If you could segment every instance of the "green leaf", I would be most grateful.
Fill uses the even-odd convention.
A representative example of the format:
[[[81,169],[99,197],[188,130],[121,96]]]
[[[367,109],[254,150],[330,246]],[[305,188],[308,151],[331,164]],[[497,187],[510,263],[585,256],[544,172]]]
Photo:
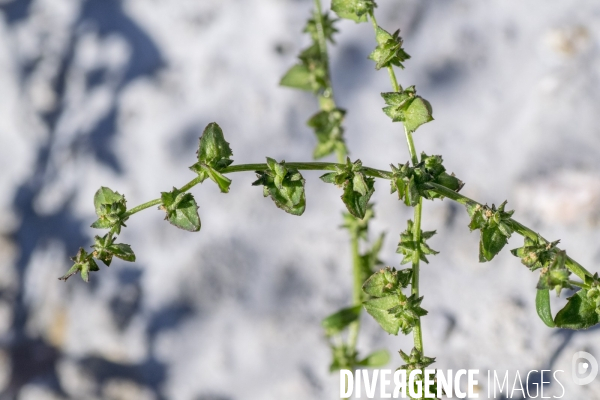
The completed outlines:
[[[538,289],[536,296],[536,309],[539,317],[547,326],[552,328],[556,326],[551,311],[549,289]]]
[[[287,168],[284,161],[278,163],[271,158],[267,158],[267,162],[269,169],[265,171],[256,171],[258,179],[253,184],[254,186],[263,185],[264,189],[263,193],[265,197],[270,196],[275,203],[277,207],[293,215],[302,215],[305,210],[306,204],[305,192],[304,188],[305,180],[297,169],[291,168]]]
[[[425,123],[429,122],[433,120],[431,106],[429,102],[417,95],[414,85],[400,92],[381,93],[388,106],[382,109],[394,122],[402,121],[407,131],[414,132],[420,126]]]
[[[380,325],[384,330],[390,334],[397,335],[401,325],[401,321],[392,314],[390,314],[388,310],[401,304],[400,296],[396,295],[392,295],[390,296],[370,299],[363,303],[366,310]]]
[[[203,181],[208,177],[218,185],[221,192],[224,193],[228,193],[231,184],[231,180],[215,169],[202,162],[198,162],[193,165],[189,168],[200,176]]]
[[[523,265],[527,266],[532,271],[548,266],[554,259],[559,249],[556,247],[560,241],[559,240],[549,243],[541,237],[539,236],[534,240],[525,236],[524,242],[524,246],[511,250],[511,253],[515,256],[520,258]]]
[[[361,275],[361,281],[366,281],[368,277],[372,275],[375,271],[377,266],[384,264],[378,257],[382,247],[385,235],[383,232],[378,238],[372,245],[371,249],[360,255]]]
[[[363,291],[370,296],[379,297],[383,297],[395,293],[400,293],[400,290],[407,287],[411,280],[412,274],[412,269],[404,269],[398,271],[394,268],[387,267],[371,275],[365,282],[362,287]]]
[[[231,158],[233,154],[229,144],[225,139],[221,127],[215,122],[208,124],[199,140],[199,148],[197,154],[198,158],[198,162],[206,165],[218,171],[230,165],[233,161]]]
[[[308,67],[303,64],[296,64],[290,68],[282,78],[279,84],[282,86],[308,91],[313,91],[313,87],[311,81],[311,72]]]
[[[324,110],[319,112],[312,116],[306,124],[313,129],[317,137],[318,143],[314,151],[313,156],[316,159],[326,156],[337,150],[339,146],[346,147],[343,138],[343,128],[341,125],[345,114],[345,110],[337,108],[328,111]]]
[[[471,231],[478,229],[480,230],[479,260],[481,262],[491,261],[502,249],[506,244],[513,231],[510,219],[514,211],[505,212],[504,210],[507,202],[505,200],[498,208],[493,204],[491,208],[486,205],[472,204],[467,205],[467,211],[471,217],[471,221],[469,227]]]
[[[356,188],[354,184],[354,177],[353,181],[347,181],[344,186],[344,191],[341,197],[349,212],[356,217],[361,219],[364,218],[367,208],[368,203],[375,190],[374,187],[374,179],[370,177],[362,177],[362,181],[364,184]],[[364,192],[363,195],[360,191]]]
[[[109,249],[113,254],[115,256],[125,261],[135,262],[136,258],[134,253],[129,244],[118,243],[120,244],[114,244],[109,247]]]
[[[420,97],[416,97],[409,105],[404,112],[404,118],[403,122],[405,127],[408,131],[413,132],[419,127],[424,124],[433,120],[432,113],[432,107],[428,101]]]
[[[362,305],[361,305],[351,307],[342,309],[335,313],[329,316],[322,320],[322,325],[325,330],[327,335],[330,336],[340,333],[343,330],[350,324],[358,319],[362,310]]]
[[[118,193],[113,191],[107,187],[102,187],[94,194],[94,203],[96,214],[100,217],[103,211],[102,206],[120,202],[124,200],[124,196]]]
[[[358,23],[367,21],[367,14],[372,12],[376,5],[373,0],[332,0],[331,9],[341,18],[353,20]]]
[[[135,255],[129,244],[114,244],[115,239],[110,232],[102,237],[99,236],[95,236],[95,243],[91,246],[93,250],[92,256],[100,260],[106,265],[110,266],[113,256],[120,258],[126,261],[135,262]]]
[[[400,349],[399,353],[401,357],[406,364],[399,367],[399,369],[407,370],[409,374],[412,370],[423,370],[428,367],[435,362],[436,358],[428,357],[424,356],[417,348],[413,348],[409,356]]]
[[[333,39],[333,35],[339,31],[334,27],[334,23],[338,21],[338,19],[331,19],[328,12],[322,14],[321,20],[323,28],[323,32],[326,39],[332,43],[336,43]],[[318,42],[319,38],[317,26],[317,23],[314,17],[308,20],[303,32],[309,33],[311,37],[314,42]]]
[[[162,204],[159,208],[165,211],[166,215],[165,219],[178,228],[193,232],[199,231],[201,228],[201,223],[198,212],[198,207],[194,198],[191,194],[180,191],[174,187],[172,192],[161,192],[161,198]]]
[[[587,329],[599,323],[600,323],[600,314],[596,311],[597,305],[587,297],[587,291],[583,288],[573,296],[569,298],[569,301],[563,309],[559,311],[554,320],[557,327],[561,328],[578,330]]]
[[[101,229],[111,229],[111,231],[118,234],[122,226],[126,226],[124,222],[128,219],[126,216],[126,201],[124,196],[106,187],[102,187],[95,193],[94,200],[94,205],[98,218],[91,226],[92,228]]]
[[[342,343],[342,344],[335,346],[331,346],[333,360],[330,366],[330,372],[332,372],[343,369],[353,369],[356,364],[356,358],[357,354],[356,350],[352,349],[347,345]]]
[[[491,261],[494,257],[497,254],[501,251],[504,246],[508,243],[507,236],[504,235],[497,226],[495,227],[489,227],[483,228],[481,232],[480,249],[480,253],[479,258],[481,262]]]
[[[89,272],[99,270],[98,266],[93,258],[92,254],[88,254],[83,248],[80,248],[76,256],[70,258],[75,263],[69,270],[66,274],[58,279],[66,281],[66,280],[73,275],[79,272],[82,278],[86,283],[89,282]]]
[[[407,229],[401,233],[399,243],[396,252],[405,256],[404,257],[400,264],[413,263],[420,261],[418,260],[428,263],[427,255],[436,255],[438,252],[430,248],[426,241],[434,235],[435,235],[436,231],[421,231],[420,236],[420,241],[416,242],[414,239],[414,224],[412,220],[407,220]]]
[[[366,367],[371,368],[379,368],[384,366],[388,364],[390,360],[390,356],[388,351],[384,349],[378,350],[370,354],[366,357],[355,364]]]
[[[380,27],[378,25],[376,33],[376,37],[378,45],[370,55],[369,58],[376,62],[376,70],[393,65],[404,68],[403,62],[410,58],[410,54],[409,56],[402,47],[403,42],[401,37],[399,37],[399,29],[392,35]]]

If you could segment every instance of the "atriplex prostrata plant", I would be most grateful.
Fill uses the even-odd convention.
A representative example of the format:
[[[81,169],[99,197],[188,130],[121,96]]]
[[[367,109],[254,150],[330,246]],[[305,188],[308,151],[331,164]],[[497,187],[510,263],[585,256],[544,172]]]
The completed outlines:
[[[342,125],[346,111],[337,107],[334,99],[328,60],[327,41],[334,43],[335,20],[321,10],[320,0],[315,0],[315,9],[305,28],[311,39],[311,45],[300,53],[298,62],[282,78],[281,85],[313,92],[317,96],[320,110],[306,122],[315,132],[317,144],[312,157],[317,159],[335,154],[338,162],[280,162],[268,157],[266,163],[233,165],[233,153],[217,123],[208,124],[200,138],[197,163],[189,167],[197,176],[184,186],[162,193],[159,198],[128,209],[124,195],[102,186],[93,197],[97,218],[92,228],[109,230],[104,236],[96,236],[90,253],[81,248],[73,259],[74,265],[61,279],[65,280],[78,272],[87,283],[90,271],[99,271],[96,259],[109,266],[113,257],[135,262],[135,254],[129,245],[115,242],[126,221],[133,215],[154,205],[165,213],[165,219],[179,228],[194,232],[200,230],[201,225],[196,202],[189,189],[209,179],[216,183],[222,193],[228,193],[231,181],[226,175],[237,172],[255,171],[258,179],[252,185],[262,186],[265,197],[269,195],[278,207],[293,215],[303,215],[306,203],[302,170],[323,170],[322,180],[342,188],[341,198],[348,212],[343,215],[343,227],[349,231],[353,264],[353,301],[351,305],[325,318],[322,323],[331,345],[333,359],[330,370],[351,369],[360,366],[372,367],[386,364],[390,358],[384,349],[359,358],[356,347],[360,326],[360,315],[363,308],[390,334],[414,334],[414,348],[407,353],[400,351],[404,369],[423,369],[436,360],[425,356],[420,321],[428,312],[420,306],[423,299],[419,292],[420,261],[427,263],[427,256],[438,254],[425,243],[436,231],[422,232],[421,227],[423,199],[430,200],[446,198],[463,205],[471,218],[469,229],[480,231],[479,262],[491,261],[506,245],[509,237],[516,233],[524,238],[524,245],[510,252],[532,271],[540,270],[536,302],[538,315],[548,327],[585,329],[600,323],[600,276],[589,272],[558,247],[558,241],[550,241],[513,219],[504,202],[498,207],[481,204],[460,194],[463,182],[447,172],[441,156],[421,153],[419,157],[414,145],[413,134],[420,126],[433,120],[431,104],[418,95],[414,86],[404,88],[398,84],[394,67],[404,68],[404,63],[411,57],[402,49],[403,42],[398,30],[391,34],[377,24],[374,12],[376,6],[373,0],[333,0],[331,9],[340,17],[360,22],[372,21],[377,45],[370,55],[377,69],[387,69],[393,90],[382,94],[385,114],[395,122],[402,122],[410,156],[409,162],[392,165],[387,172],[363,166],[360,160],[351,161],[344,139]],[[391,189],[405,205],[414,208],[414,216],[400,236],[397,252],[403,256],[400,264],[410,264],[409,269],[379,268],[383,263],[377,258],[383,242],[383,235],[361,252],[361,241],[366,241],[370,221],[375,215],[369,200],[374,192],[376,178],[389,180]],[[554,317],[551,312],[549,292],[554,289],[559,297],[564,288],[578,290]],[[575,274],[580,280],[569,279]]]

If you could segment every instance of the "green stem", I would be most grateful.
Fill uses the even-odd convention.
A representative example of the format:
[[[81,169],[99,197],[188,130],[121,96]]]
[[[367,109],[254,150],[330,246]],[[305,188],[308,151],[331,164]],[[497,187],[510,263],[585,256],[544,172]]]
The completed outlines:
[[[416,166],[418,163],[418,159],[413,139],[412,134],[412,133],[405,128],[405,134],[409,151],[410,156],[413,166]]]
[[[320,0],[314,0],[315,8],[314,15],[317,31],[317,45],[318,43],[321,58],[325,71],[325,79],[326,87],[322,94],[319,95],[319,104],[321,109],[325,111],[330,111],[338,107],[337,106],[334,97],[330,71],[327,45],[327,41],[324,29],[322,8]],[[338,146],[336,149],[336,156],[339,163],[343,163],[347,156],[347,150],[343,147]]]
[[[353,267],[353,304],[354,306],[362,304],[362,288],[363,280],[361,268],[361,262],[359,250],[359,239],[356,232],[351,232],[351,247]],[[353,353],[356,349],[357,341],[360,328],[360,318],[350,325],[349,329],[348,342],[349,351]]]
[[[465,206],[482,204],[450,189],[438,184],[429,182],[427,185],[427,189]],[[343,167],[343,164],[320,162],[292,162],[286,164],[286,166],[302,170],[312,170],[335,171],[337,167]],[[241,164],[229,166],[219,172],[226,174],[231,173],[249,171],[262,171],[268,169],[267,164]],[[541,239],[549,242],[538,233],[513,219],[510,219],[511,228],[519,235],[533,239]],[[566,256],[566,267],[581,279],[594,275],[570,257]],[[384,179],[391,179],[392,175],[391,171],[386,171],[363,166],[364,173],[368,176]],[[130,209],[124,216],[128,217],[150,207],[162,204],[160,199],[154,199]],[[187,191],[201,182],[198,176],[185,185],[181,187],[180,191]]]
[[[416,251],[412,263],[412,276],[411,293],[419,298],[420,261],[420,252]],[[421,243],[421,222],[423,199],[422,196],[416,206],[414,212],[413,239],[416,244]],[[422,336],[421,321],[419,317],[413,330],[414,344],[416,349],[423,355],[423,341]]]
[[[401,90],[401,88],[397,81],[397,79],[394,71],[392,66],[388,66],[387,68],[391,83],[394,91],[396,92],[400,92]]]
[[[433,183],[428,183],[427,186],[437,193],[466,206],[483,205],[476,201],[451,190],[441,185]],[[536,232],[515,220],[511,218],[509,221],[512,229],[520,235],[534,240],[541,239],[549,243],[549,241]],[[567,255],[565,262],[565,266],[572,272],[584,281],[586,276],[591,277],[591,273],[577,262]]]
[[[411,289],[413,295],[419,296],[420,260],[420,249],[417,247],[412,265],[412,272],[413,270]],[[421,240],[421,228],[422,206],[423,198],[419,197],[419,202],[414,211],[414,224],[413,239],[415,243],[419,244]],[[404,130],[410,156],[413,166],[418,165],[418,158],[412,134],[405,126]],[[418,316],[413,332],[415,348],[423,355],[423,344],[421,324],[421,318]],[[398,93],[401,89],[397,79],[393,66],[388,66],[387,68],[393,90]],[[373,12],[370,15],[375,33],[377,36],[378,25]]]

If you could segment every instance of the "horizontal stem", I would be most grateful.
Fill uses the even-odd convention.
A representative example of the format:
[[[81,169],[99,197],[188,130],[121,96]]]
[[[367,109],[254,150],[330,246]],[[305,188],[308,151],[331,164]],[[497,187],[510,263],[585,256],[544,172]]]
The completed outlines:
[[[441,185],[433,183],[426,184],[437,193],[442,195],[464,205],[482,205],[482,204],[449,189]],[[517,221],[513,219],[509,219],[510,223],[513,230],[522,236],[535,240],[539,238],[549,243],[549,241],[536,232]],[[585,280],[585,276],[591,276],[593,275],[577,262],[567,255],[565,262],[565,266],[572,272],[580,278]]]
[[[427,183],[427,189],[431,190],[462,205],[482,205],[482,204],[465,196],[443,186],[432,182]],[[301,170],[312,170],[335,171],[337,167],[342,167],[346,164],[320,162],[286,162],[285,166]],[[246,164],[232,165],[220,171],[224,174],[249,171],[263,171],[268,169],[268,165],[264,162],[259,164]],[[515,220],[510,218],[510,224],[514,231],[520,235],[534,240],[539,238],[549,242],[536,232]],[[567,256],[565,264],[568,269],[584,281],[586,276],[593,276],[590,272],[570,257]],[[368,167],[362,167],[365,175],[377,178],[387,179],[391,179],[392,173],[389,171],[380,170]],[[161,204],[161,199],[155,199],[137,206],[126,212],[125,217],[128,217],[150,207]],[[201,183],[200,177],[196,177],[179,189],[182,193]]]

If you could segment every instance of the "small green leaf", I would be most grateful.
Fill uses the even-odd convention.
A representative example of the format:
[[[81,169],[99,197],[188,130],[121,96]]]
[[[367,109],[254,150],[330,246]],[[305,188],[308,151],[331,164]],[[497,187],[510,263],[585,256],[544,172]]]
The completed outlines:
[[[569,301],[563,309],[559,311],[554,320],[557,327],[561,328],[578,330],[587,329],[599,323],[600,323],[600,315],[596,310],[596,304],[589,299],[587,295],[587,290],[582,289],[573,296],[569,298]]]
[[[342,309],[335,313],[329,316],[322,320],[322,325],[325,330],[327,335],[330,336],[340,333],[343,330],[350,324],[358,319],[362,310],[362,305],[361,305],[351,307]]]
[[[393,65],[404,68],[403,62],[410,58],[410,54],[409,56],[402,47],[403,42],[401,37],[399,37],[399,29],[392,35],[380,27],[378,25],[376,33],[376,37],[378,45],[370,55],[369,58],[376,62],[376,70]]]
[[[218,185],[221,192],[224,193],[228,193],[231,184],[231,180],[215,169],[202,162],[197,162],[189,168],[200,176],[203,181],[208,177]]]
[[[312,91],[313,87],[311,81],[311,71],[303,64],[296,64],[287,71],[280,81],[279,85],[283,86],[307,91]]]
[[[384,349],[378,350],[370,354],[366,357],[355,364],[366,367],[371,368],[379,368],[384,366],[388,364],[390,360],[390,356],[388,351]]]
[[[126,226],[124,222],[128,219],[126,216],[126,201],[124,196],[106,187],[102,187],[95,193],[94,200],[94,205],[98,219],[91,226],[92,228],[101,229],[111,229],[111,231],[118,234],[122,226]]]
[[[340,147],[345,148],[345,144],[343,138],[343,128],[341,125],[346,111],[335,107],[334,109],[326,111],[326,110],[321,111],[312,116],[306,124],[313,129],[317,138],[318,142],[317,146],[314,151],[313,156],[316,159],[326,156],[334,152]]]
[[[481,262],[491,261],[494,257],[497,254],[501,251],[504,246],[508,243],[507,236],[504,235],[497,226],[495,227],[489,227],[483,228],[481,232],[480,249],[480,254],[479,258]]]
[[[361,177],[361,182],[364,184],[359,184],[358,188],[353,184],[356,178],[356,174],[351,182],[349,179],[344,185],[344,191],[341,197],[349,212],[356,217],[361,219],[364,218],[367,208],[368,203],[375,190],[374,187],[374,179],[370,177]],[[360,192],[364,192],[364,195]]]
[[[493,204],[491,208],[486,205],[472,204],[467,205],[467,210],[471,218],[469,227],[472,231],[476,229],[480,229],[479,258],[480,262],[491,261],[502,249],[506,244],[513,231],[510,219],[514,211],[504,211],[507,202],[505,201],[497,208]]]
[[[420,97],[416,97],[409,105],[404,112],[404,118],[403,122],[405,127],[408,131],[413,132],[419,127],[424,124],[433,120],[432,113],[432,107],[428,101]]]
[[[102,214],[102,206],[106,205],[120,202],[124,200],[124,196],[118,193],[113,191],[107,187],[102,187],[94,194],[94,204],[96,212],[99,218]]]
[[[539,317],[547,326],[552,328],[556,326],[551,311],[549,289],[538,289],[536,296],[536,309]]]
[[[376,5],[373,0],[332,0],[331,9],[341,18],[353,20],[358,23],[367,21],[367,14],[372,12]]]
[[[400,264],[414,263],[420,261],[428,263],[427,255],[436,255],[438,252],[430,248],[426,241],[434,235],[435,235],[436,231],[420,231],[420,241],[416,242],[414,239],[414,224],[412,220],[407,220],[407,229],[401,233],[399,243],[396,252],[403,255],[404,257]]]
[[[401,298],[397,295],[392,295],[390,296],[370,299],[363,303],[366,310],[380,325],[385,331],[393,335],[397,335],[401,325],[401,321],[392,314],[390,314],[388,310],[401,304]]]
[[[402,121],[407,131],[414,132],[420,126],[425,123],[429,122],[433,120],[431,106],[429,102],[417,95],[414,85],[400,92],[381,93],[387,105],[383,110],[394,122]]]
[[[393,268],[387,267],[371,275],[365,282],[362,287],[363,291],[370,296],[379,297],[383,297],[395,293],[399,293],[402,288],[406,288],[411,281],[412,273],[412,269],[405,269],[397,271],[397,270]]]
[[[173,225],[181,229],[193,232],[199,231],[201,227],[201,223],[198,212],[198,207],[194,198],[190,193],[181,192],[174,187],[172,192],[162,192],[161,195],[162,204],[159,208],[165,211],[167,215],[165,218]]]
[[[401,357],[406,364],[399,367],[399,369],[407,370],[409,374],[412,370],[423,370],[428,367],[435,362],[436,359],[434,358],[424,356],[417,348],[413,348],[409,356],[400,349],[399,353]]]
[[[221,127],[215,122],[208,124],[199,140],[199,148],[197,154],[199,163],[205,164],[210,167],[218,171],[228,166],[233,162],[231,158],[233,154],[229,144],[225,139]]]
[[[109,249],[113,254],[115,256],[125,261],[135,262],[136,258],[134,253],[129,244],[117,243],[119,244],[114,244],[109,247]]]
[[[71,258],[74,264],[65,275],[58,279],[66,281],[66,280],[73,275],[79,272],[82,278],[86,283],[89,282],[89,272],[99,270],[98,266],[93,258],[92,254],[88,254],[83,248],[80,248],[76,256]]]
[[[267,158],[267,164],[269,169],[265,171],[256,171],[258,179],[252,184],[255,186],[262,185],[264,188],[264,196],[270,196],[275,203],[277,207],[293,215],[302,215],[305,210],[306,204],[305,192],[304,188],[305,180],[297,169],[291,168],[287,168],[284,161],[278,163],[271,158]]]
[[[336,43],[333,39],[333,35],[339,31],[334,27],[334,23],[338,21],[338,19],[331,19],[328,12],[322,14],[321,20],[323,28],[323,32],[326,39],[332,43]],[[314,17],[307,21],[307,24],[304,29],[304,32],[309,33],[311,37],[314,42],[318,42],[319,38],[317,26],[317,23]]]

